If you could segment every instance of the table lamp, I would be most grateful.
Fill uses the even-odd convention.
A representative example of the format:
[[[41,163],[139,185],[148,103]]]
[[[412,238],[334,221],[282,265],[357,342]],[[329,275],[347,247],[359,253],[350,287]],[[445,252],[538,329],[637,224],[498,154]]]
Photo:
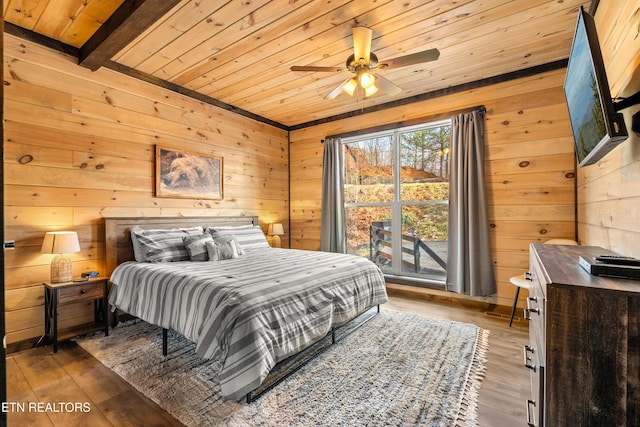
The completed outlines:
[[[62,231],[46,232],[41,249],[41,253],[56,254],[51,263],[51,283],[67,282],[72,280],[72,263],[70,258],[66,254],[80,251],[78,237],[76,232]]]
[[[273,236],[273,246],[277,248],[281,248],[281,240],[280,235],[284,235],[283,225],[280,223],[276,223],[274,224],[270,224],[268,230],[268,235]]]

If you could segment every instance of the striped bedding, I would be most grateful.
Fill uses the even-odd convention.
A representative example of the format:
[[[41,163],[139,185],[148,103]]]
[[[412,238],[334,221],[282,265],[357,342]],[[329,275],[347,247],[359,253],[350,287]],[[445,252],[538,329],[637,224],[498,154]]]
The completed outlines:
[[[270,248],[251,250],[239,258],[213,262],[190,262],[146,263],[126,262],[116,268],[110,278],[113,285],[109,301],[113,306],[158,326],[177,331],[195,343],[197,354],[204,358],[218,360],[221,366],[218,379],[223,396],[230,400],[239,400],[259,386],[276,363],[301,350],[325,335],[333,327],[342,325],[370,307],[387,302],[387,297],[383,275],[375,265],[366,259],[356,256],[323,252]]]

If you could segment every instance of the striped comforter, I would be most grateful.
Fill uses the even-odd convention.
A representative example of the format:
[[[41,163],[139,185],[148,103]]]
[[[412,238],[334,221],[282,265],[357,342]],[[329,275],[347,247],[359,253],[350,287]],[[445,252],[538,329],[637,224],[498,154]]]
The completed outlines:
[[[323,252],[270,248],[252,250],[239,258],[213,262],[123,263],[115,269],[111,277],[113,285],[109,300],[113,306],[158,326],[177,331],[197,344],[196,351],[200,357],[218,360],[221,366],[219,380],[222,394],[228,400],[238,400],[259,386],[276,363],[299,351],[325,335],[333,327],[342,325],[370,307],[387,302],[384,278],[380,270],[368,260],[357,256]]]

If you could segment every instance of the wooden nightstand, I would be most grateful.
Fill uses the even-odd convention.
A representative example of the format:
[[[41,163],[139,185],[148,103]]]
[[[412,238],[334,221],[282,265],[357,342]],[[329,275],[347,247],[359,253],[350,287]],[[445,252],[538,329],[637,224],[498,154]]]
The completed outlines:
[[[45,335],[53,344],[54,353],[57,353],[58,341],[93,331],[103,329],[107,337],[109,332],[109,326],[107,301],[108,289],[108,277],[58,283],[44,283],[45,311]],[[94,323],[77,326],[59,331],[57,322],[58,306],[92,300],[94,304]]]

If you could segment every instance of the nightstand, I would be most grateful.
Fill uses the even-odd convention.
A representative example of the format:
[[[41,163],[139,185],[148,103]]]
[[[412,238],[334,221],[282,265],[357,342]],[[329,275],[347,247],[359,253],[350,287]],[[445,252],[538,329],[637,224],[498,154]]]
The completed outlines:
[[[54,353],[57,353],[58,341],[66,339],[93,331],[103,329],[107,337],[109,332],[109,326],[107,301],[108,289],[108,277],[58,283],[44,283],[45,311],[45,335],[53,344]],[[94,323],[77,326],[59,331],[57,319],[59,306],[81,302],[84,301],[93,301],[94,307]]]

